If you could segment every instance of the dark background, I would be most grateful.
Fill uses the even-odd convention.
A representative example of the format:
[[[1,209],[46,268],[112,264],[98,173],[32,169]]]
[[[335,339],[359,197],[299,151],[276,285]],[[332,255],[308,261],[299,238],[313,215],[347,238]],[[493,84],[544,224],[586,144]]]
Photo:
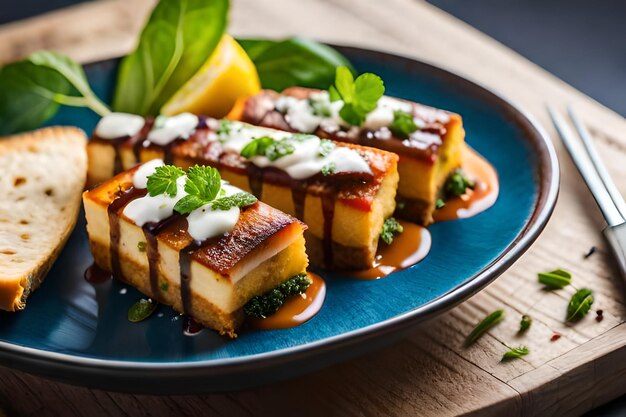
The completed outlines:
[[[626,116],[626,0],[428,0],[433,4],[477,28],[539,65],[623,116]],[[0,24],[32,16],[80,2],[79,0],[0,0]],[[626,416],[626,395],[589,413],[586,417],[609,417]]]

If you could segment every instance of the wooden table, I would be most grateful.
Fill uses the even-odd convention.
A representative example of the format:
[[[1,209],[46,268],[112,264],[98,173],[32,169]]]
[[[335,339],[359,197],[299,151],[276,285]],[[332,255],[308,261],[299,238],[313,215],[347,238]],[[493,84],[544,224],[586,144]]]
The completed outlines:
[[[7,369],[0,369],[0,406],[11,414],[60,413],[64,415],[152,415],[191,414],[256,415],[263,413],[317,415],[339,414],[344,415],[438,416],[468,414],[519,416],[579,414],[626,392],[626,310],[624,306],[624,290],[599,232],[605,222],[559,141],[554,140],[561,160],[562,182],[558,206],[545,232],[519,262],[487,289],[441,317],[422,326],[409,337],[391,348],[290,381],[244,392],[181,397],[137,396],[99,391],[65,385]],[[547,102],[563,109],[568,102],[575,106],[595,135],[599,150],[622,191],[626,189],[626,120],[479,32],[424,2],[413,0],[388,0],[381,2],[350,0],[233,0],[230,30],[232,34],[280,37],[297,34],[335,43],[357,45],[412,56],[446,68],[498,90],[527,109],[556,138],[546,111]],[[10,61],[37,49],[54,48],[86,62],[127,53],[132,46],[153,0],[107,0],[90,3],[0,27],[0,62]],[[564,310],[571,291],[544,292],[537,283],[536,273],[559,266],[573,271],[575,286],[592,288],[596,294],[595,308],[604,310],[604,321],[596,322],[593,313],[575,327],[563,324]],[[500,364],[502,341],[512,340],[522,313],[529,313],[535,320],[530,334],[518,341],[532,347],[532,353],[523,359]],[[499,307],[507,310],[507,320],[469,349],[461,348],[462,340],[480,318]],[[600,250],[585,261],[583,256],[593,244]],[[555,330],[563,335],[557,342],[549,341]]]

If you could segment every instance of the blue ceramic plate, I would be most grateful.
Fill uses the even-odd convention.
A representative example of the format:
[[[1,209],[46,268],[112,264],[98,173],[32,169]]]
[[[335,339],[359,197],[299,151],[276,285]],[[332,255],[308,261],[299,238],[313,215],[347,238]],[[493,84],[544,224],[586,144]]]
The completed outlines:
[[[4,365],[73,383],[112,390],[167,393],[237,389],[288,377],[324,366],[390,343],[398,338],[417,323],[444,311],[472,295],[498,276],[524,252],[541,231],[551,214],[558,193],[558,167],[554,149],[543,131],[526,115],[506,100],[472,82],[438,68],[406,58],[361,49],[340,47],[358,70],[376,72],[385,80],[388,94],[451,110],[463,115],[467,142],[490,161],[498,171],[501,183],[500,195],[495,205],[487,211],[470,219],[435,224],[430,227],[433,243],[430,255],[419,264],[381,280],[365,281],[327,275],[327,298],[321,312],[309,322],[293,329],[269,331],[243,331],[236,340],[226,340],[208,329],[193,337],[183,335],[181,321],[171,309],[161,306],[159,312],[144,322],[133,324],[126,319],[127,309],[142,296],[139,292],[115,280],[93,286],[83,279],[84,270],[92,263],[84,221],[81,217],[71,238],[40,289],[30,297],[25,312],[0,314],[0,361]],[[86,66],[87,75],[96,92],[106,100],[111,98],[118,61],[112,60]],[[50,124],[76,125],[91,133],[98,118],[87,110],[64,108]]]

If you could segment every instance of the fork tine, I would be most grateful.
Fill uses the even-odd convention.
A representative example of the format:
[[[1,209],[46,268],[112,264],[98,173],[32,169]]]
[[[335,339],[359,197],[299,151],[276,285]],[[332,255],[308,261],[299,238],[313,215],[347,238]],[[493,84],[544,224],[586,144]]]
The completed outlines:
[[[584,149],[577,144],[573,133],[560,114],[550,107],[547,107],[553,122],[565,146],[587,185],[604,216],[609,226],[621,224],[624,220],[615,205],[603,183],[598,173],[595,169]]]
[[[589,131],[571,106],[568,106],[568,113],[574,125],[580,136],[589,156],[597,171],[605,187],[614,203],[622,218],[626,219],[626,203],[620,193],[602,161],[596,149]]]

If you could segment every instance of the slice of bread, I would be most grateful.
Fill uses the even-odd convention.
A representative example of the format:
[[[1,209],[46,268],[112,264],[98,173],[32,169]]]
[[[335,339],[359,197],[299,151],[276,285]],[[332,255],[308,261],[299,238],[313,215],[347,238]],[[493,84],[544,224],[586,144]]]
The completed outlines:
[[[23,309],[28,295],[39,286],[62,249],[75,225],[80,208],[81,194],[85,185],[87,164],[86,147],[86,137],[80,129],[63,127],[52,127],[0,139],[0,309],[11,311]]]

